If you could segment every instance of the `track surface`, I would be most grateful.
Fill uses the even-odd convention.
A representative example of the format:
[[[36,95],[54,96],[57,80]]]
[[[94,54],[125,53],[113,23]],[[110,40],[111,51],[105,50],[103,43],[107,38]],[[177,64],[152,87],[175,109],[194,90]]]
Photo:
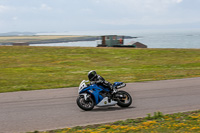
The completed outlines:
[[[188,79],[167,80],[161,81],[143,82],[135,83],[131,83],[127,84],[127,87],[123,89],[131,94],[133,98],[133,104],[128,108],[124,109],[117,106],[98,108],[94,108],[94,110],[87,112],[82,110],[77,107],[76,102],[77,92],[77,88],[52,89],[48,90],[42,90],[22,92],[2,93],[0,95],[0,133],[14,133],[39,130],[48,130],[52,129],[61,128],[99,123],[111,122],[131,118],[144,117],[148,113],[152,113],[156,111],[160,111],[164,113],[170,113],[187,111],[200,109],[200,78],[190,78]]]

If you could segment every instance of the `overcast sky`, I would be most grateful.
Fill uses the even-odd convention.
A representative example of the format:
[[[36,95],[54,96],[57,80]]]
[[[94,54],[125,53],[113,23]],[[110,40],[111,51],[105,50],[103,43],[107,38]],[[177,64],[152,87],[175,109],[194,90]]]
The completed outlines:
[[[200,28],[200,0],[0,0],[0,33],[7,32],[17,31],[22,32],[26,31],[31,32],[58,32],[90,30],[105,30],[148,29],[171,29],[196,28]]]

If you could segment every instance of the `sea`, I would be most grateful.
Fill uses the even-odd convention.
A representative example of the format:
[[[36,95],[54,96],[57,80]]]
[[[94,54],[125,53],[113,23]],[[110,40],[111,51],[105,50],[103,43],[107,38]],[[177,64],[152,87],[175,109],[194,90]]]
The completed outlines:
[[[59,33],[39,33],[36,35],[92,35],[96,36],[107,35],[122,35],[136,37],[138,38],[129,39],[125,39],[124,41],[124,45],[132,41],[140,42],[148,46],[148,48],[196,48],[200,49],[200,29],[189,29],[185,30],[123,30],[99,31],[78,31]],[[30,44],[30,46],[55,46],[82,47],[96,47],[100,40],[96,40],[98,41],[81,41],[77,42],[61,43],[40,44]]]

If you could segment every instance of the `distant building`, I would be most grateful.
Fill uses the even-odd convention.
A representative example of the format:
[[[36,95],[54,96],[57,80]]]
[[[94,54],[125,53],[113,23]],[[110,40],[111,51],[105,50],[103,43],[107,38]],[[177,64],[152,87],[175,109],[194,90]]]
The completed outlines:
[[[129,44],[124,45],[124,36],[110,35],[104,35],[106,36],[101,36],[101,42],[98,43],[97,47],[120,47],[135,48],[147,48],[147,45],[145,45],[139,42],[134,42],[134,41],[127,43]]]
[[[147,48],[147,45],[144,44],[139,42],[132,41],[126,44],[127,45],[134,45],[136,49],[137,48]]]
[[[123,45],[124,37],[124,36],[110,35],[104,35],[106,36],[101,36],[101,41],[98,45],[98,47],[111,47],[116,46]]]
[[[14,46],[29,46],[29,43],[23,42],[17,42],[12,44]]]

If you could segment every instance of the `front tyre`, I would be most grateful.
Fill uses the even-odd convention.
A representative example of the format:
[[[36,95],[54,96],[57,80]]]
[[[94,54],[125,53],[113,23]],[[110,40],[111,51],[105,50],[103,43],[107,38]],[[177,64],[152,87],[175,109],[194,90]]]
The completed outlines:
[[[90,97],[88,97],[86,101],[84,98],[84,96],[79,96],[77,99],[77,105],[82,109],[86,111],[92,110],[93,109],[95,104],[94,105],[94,100]]]
[[[117,105],[121,107],[129,107],[130,106],[132,102],[132,98],[129,93],[128,93],[125,91],[119,91],[116,93],[118,101]]]

